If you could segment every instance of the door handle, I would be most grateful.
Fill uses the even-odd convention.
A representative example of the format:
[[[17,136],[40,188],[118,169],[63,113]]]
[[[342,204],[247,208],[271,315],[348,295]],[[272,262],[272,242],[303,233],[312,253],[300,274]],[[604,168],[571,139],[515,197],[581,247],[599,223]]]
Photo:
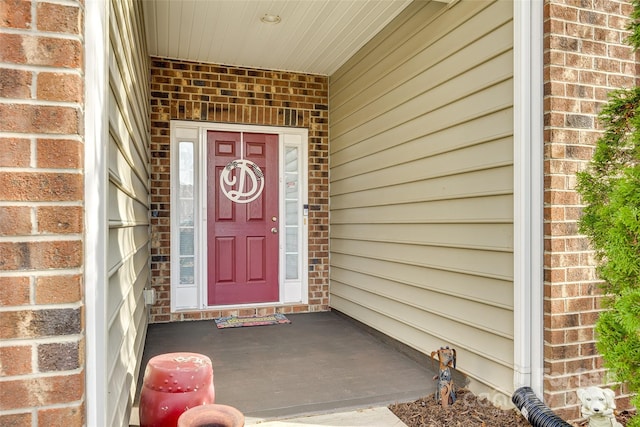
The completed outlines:
[[[271,231],[273,234],[277,234],[278,233],[278,229],[276,227],[272,227],[271,230]]]

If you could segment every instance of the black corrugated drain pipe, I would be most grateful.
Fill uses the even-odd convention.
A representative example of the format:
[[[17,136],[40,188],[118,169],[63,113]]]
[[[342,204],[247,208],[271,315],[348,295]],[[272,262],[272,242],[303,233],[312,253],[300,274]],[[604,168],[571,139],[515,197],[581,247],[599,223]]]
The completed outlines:
[[[522,414],[533,427],[571,427],[571,425],[560,418],[556,414],[552,412],[550,408],[540,401],[530,387],[521,387],[514,392],[512,396],[512,401]]]

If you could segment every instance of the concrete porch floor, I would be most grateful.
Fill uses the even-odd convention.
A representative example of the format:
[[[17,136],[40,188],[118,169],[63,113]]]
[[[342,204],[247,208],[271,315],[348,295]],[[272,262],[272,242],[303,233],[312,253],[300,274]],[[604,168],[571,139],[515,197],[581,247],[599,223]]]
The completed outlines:
[[[357,409],[387,406],[391,403],[411,401],[435,391],[434,373],[429,358],[414,351],[381,339],[361,324],[337,312],[286,315],[292,324],[218,329],[213,320],[149,325],[138,388],[139,393],[146,364],[155,355],[173,352],[193,352],[207,355],[213,362],[216,403],[237,407],[247,418],[247,425],[261,423],[265,420],[285,419],[313,414],[342,413],[358,413]],[[133,410],[137,415],[138,395]]]

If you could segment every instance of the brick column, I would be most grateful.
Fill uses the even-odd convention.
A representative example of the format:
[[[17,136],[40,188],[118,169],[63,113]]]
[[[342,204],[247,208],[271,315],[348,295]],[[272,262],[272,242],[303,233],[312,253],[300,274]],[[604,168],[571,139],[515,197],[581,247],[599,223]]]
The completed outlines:
[[[82,133],[83,83],[82,2],[68,1],[63,4],[23,0],[3,0],[0,6],[0,147],[0,425],[22,426],[43,425],[83,426],[84,420],[84,358],[82,282],[83,272],[83,198]]]
[[[578,233],[577,224],[581,210],[579,197],[575,190],[576,181],[575,173],[584,168],[592,156],[595,143],[600,135],[597,115],[612,89],[634,86],[636,73],[636,61],[631,49],[624,41],[627,34],[625,30],[632,8],[627,1],[606,0],[566,1],[553,0],[545,2],[544,74],[545,204],[544,218],[545,248],[545,292],[544,317],[545,401],[563,418],[568,420],[580,418],[576,392],[577,388],[592,385],[602,386],[606,382],[602,361],[595,349],[594,325],[600,309],[600,294],[594,268],[593,255],[585,238]]]

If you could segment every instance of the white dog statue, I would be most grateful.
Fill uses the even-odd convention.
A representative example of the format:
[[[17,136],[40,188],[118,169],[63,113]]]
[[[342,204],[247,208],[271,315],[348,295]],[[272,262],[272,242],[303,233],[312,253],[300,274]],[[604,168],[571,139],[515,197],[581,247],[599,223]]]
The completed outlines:
[[[581,403],[581,413],[583,417],[588,418],[588,427],[624,427],[615,419],[614,411],[616,407],[614,399],[615,395],[613,391],[609,389],[604,389],[592,386],[593,387],[582,388],[577,390],[577,396]]]

